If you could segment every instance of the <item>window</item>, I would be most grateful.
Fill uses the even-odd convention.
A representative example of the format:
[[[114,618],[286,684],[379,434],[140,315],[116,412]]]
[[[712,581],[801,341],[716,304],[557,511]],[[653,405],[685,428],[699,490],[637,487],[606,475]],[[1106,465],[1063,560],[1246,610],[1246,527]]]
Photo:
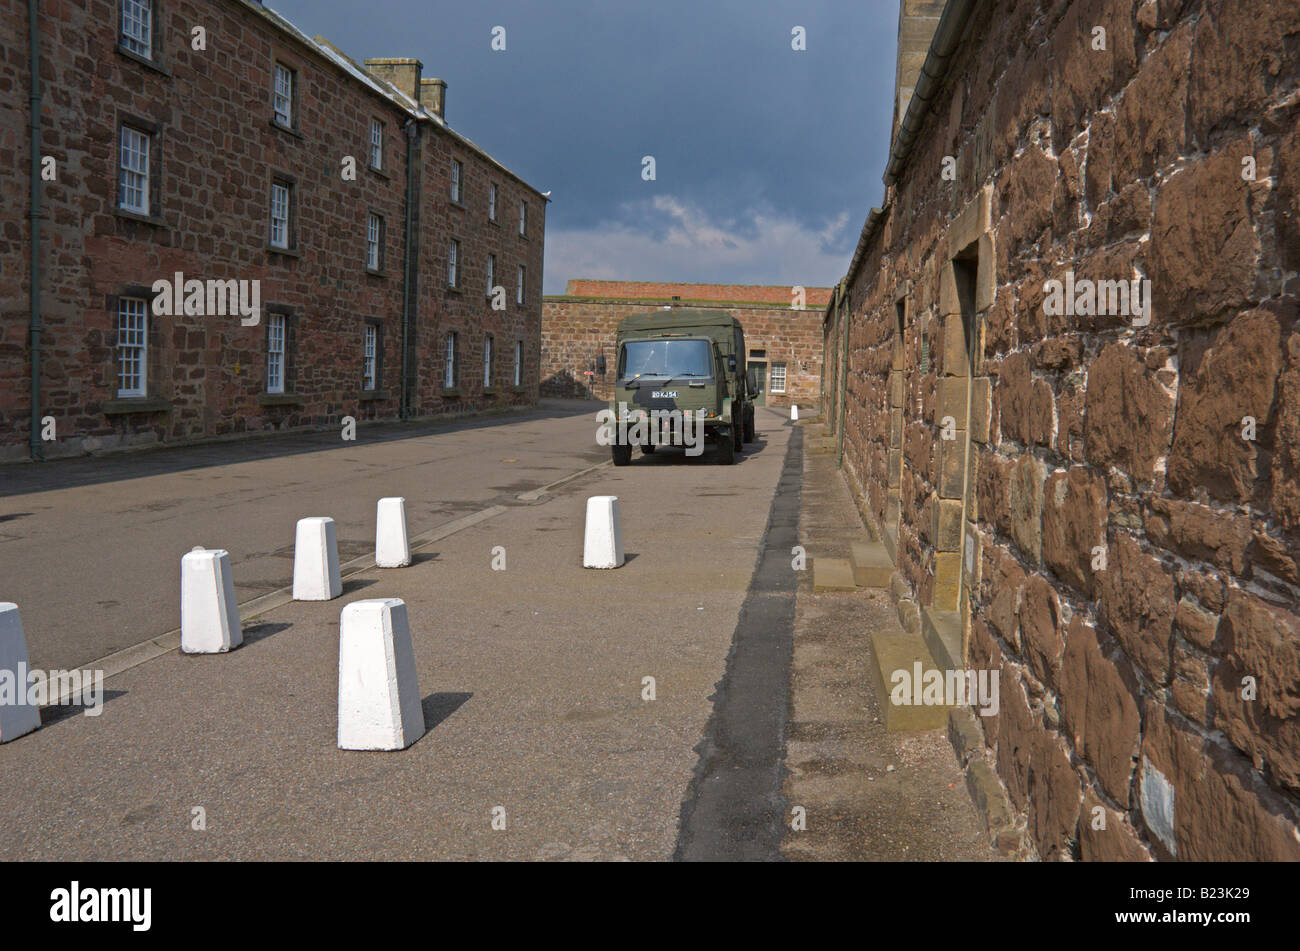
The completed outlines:
[[[519,265],[517,271],[517,292],[516,296],[517,304],[524,304],[525,292],[526,270],[524,265]]]
[[[146,395],[147,341],[147,301],[141,298],[119,298],[117,337],[118,365],[118,397],[142,397]]]
[[[519,208],[519,235],[526,235],[527,217],[527,203],[521,200]]]
[[[516,341],[514,348],[514,386],[518,387],[522,385],[522,341]]]
[[[266,393],[285,393],[285,316],[281,314],[272,314],[269,318],[267,333],[267,366]]]
[[[452,390],[455,386],[457,369],[456,365],[457,345],[457,333],[447,333],[445,347],[445,357],[444,388]]]
[[[782,363],[772,363],[770,367],[770,389],[773,394],[786,392],[786,364]]]
[[[152,0],[121,0],[121,24],[119,40],[120,45],[129,52],[148,58],[152,58]]]
[[[487,335],[484,340],[483,363],[483,386],[487,388],[492,386],[493,350],[494,341],[492,335]]]
[[[124,210],[145,215],[149,214],[149,196],[150,138],[148,134],[124,124],[121,128],[119,156],[119,207]]]
[[[370,128],[369,153],[369,164],[373,169],[382,169],[383,137],[383,125],[380,120],[372,118]]]
[[[489,255],[487,263],[487,296],[492,296],[495,283],[496,259],[496,255]]]
[[[367,227],[367,250],[366,265],[369,270],[378,271],[382,268],[382,252],[383,220],[381,216],[370,212]]]
[[[448,285],[451,287],[457,287],[459,250],[459,242],[454,240],[450,242],[448,262]]]
[[[378,382],[378,327],[374,324],[367,324],[364,329],[363,358],[363,389],[369,391],[377,390]]]
[[[271,187],[270,218],[270,243],[274,248],[287,249],[291,246],[290,220],[292,196],[292,185],[282,181],[275,181]]]
[[[451,200],[458,203],[462,201],[462,182],[463,166],[460,161],[453,160],[451,172]]]
[[[497,198],[498,188],[496,184],[490,184],[489,189],[489,201],[488,205],[489,219],[494,222],[497,220]]]
[[[274,66],[274,83],[273,98],[274,120],[277,124],[292,129],[293,123],[294,86],[295,79],[294,71],[276,62]]]

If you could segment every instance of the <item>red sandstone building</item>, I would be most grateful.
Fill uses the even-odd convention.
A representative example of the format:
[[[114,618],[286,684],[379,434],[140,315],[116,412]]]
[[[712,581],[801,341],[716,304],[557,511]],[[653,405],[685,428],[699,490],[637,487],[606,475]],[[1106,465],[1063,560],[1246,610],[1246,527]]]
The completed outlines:
[[[0,159],[11,172],[0,180],[5,219],[0,238],[0,458],[52,456],[110,447],[198,439],[358,420],[424,417],[534,402],[537,398],[546,197],[445,123],[446,83],[424,76],[418,59],[383,59],[359,65],[320,37],[312,39],[254,0],[72,0],[38,6],[39,110],[30,109],[29,10],[15,2],[0,12],[0,45],[11,53],[0,65]],[[159,280],[175,282],[181,274],[180,309],[155,306]],[[260,309],[255,323],[229,311],[240,290],[250,304],[255,286]]]
[[[569,280],[565,295],[547,296],[543,303],[542,340],[542,394],[553,396],[591,396],[608,400],[612,392],[616,327],[623,318],[659,308],[677,306],[723,310],[739,318],[745,330],[748,368],[754,369],[765,390],[759,402],[771,405],[816,404],[821,385],[822,357],[821,313],[830,298],[830,289],[782,286],[691,284],[589,280]],[[603,356],[606,373],[599,373]]]

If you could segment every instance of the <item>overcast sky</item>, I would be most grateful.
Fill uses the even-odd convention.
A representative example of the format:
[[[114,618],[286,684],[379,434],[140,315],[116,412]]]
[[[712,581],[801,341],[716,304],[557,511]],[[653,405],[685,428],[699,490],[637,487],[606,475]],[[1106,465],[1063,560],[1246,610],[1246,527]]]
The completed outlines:
[[[880,202],[891,120],[898,0],[475,0],[469,3],[405,0],[267,0],[308,35],[322,34],[358,61],[370,57],[415,56],[424,63],[424,76],[447,80],[447,122],[540,190],[552,192],[547,215],[545,293],[562,293],[568,279],[581,277],[629,280],[830,285],[843,275],[870,207]],[[491,50],[493,26],[506,29],[506,51]],[[806,28],[806,51],[791,49],[793,27]],[[654,156],[656,181],[642,180],[643,156]]]

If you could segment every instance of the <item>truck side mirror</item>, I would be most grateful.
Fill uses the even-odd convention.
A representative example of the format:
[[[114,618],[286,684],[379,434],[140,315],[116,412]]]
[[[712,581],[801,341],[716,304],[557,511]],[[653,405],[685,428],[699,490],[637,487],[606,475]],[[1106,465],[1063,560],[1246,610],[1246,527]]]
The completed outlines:
[[[597,374],[603,377],[607,371],[606,356],[602,353],[597,355],[595,367]]]
[[[736,371],[737,365],[736,357],[733,355],[729,355],[727,359],[728,363],[728,370],[733,373]]]
[[[747,370],[747,387],[750,393],[757,394],[758,390],[755,371],[752,369]]]

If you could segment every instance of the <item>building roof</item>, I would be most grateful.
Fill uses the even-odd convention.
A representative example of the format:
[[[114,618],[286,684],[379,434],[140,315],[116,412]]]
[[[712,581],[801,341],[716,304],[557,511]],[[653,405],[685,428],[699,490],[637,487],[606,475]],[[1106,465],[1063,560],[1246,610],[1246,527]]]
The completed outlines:
[[[282,33],[323,58],[357,82],[415,119],[433,123],[503,172],[536,193],[546,201],[550,200],[536,188],[465,136],[450,128],[442,117],[425,109],[422,105],[388,82],[374,75],[322,36],[310,37],[281,14],[267,6],[260,0],[233,0],[239,5],[259,16]]]

